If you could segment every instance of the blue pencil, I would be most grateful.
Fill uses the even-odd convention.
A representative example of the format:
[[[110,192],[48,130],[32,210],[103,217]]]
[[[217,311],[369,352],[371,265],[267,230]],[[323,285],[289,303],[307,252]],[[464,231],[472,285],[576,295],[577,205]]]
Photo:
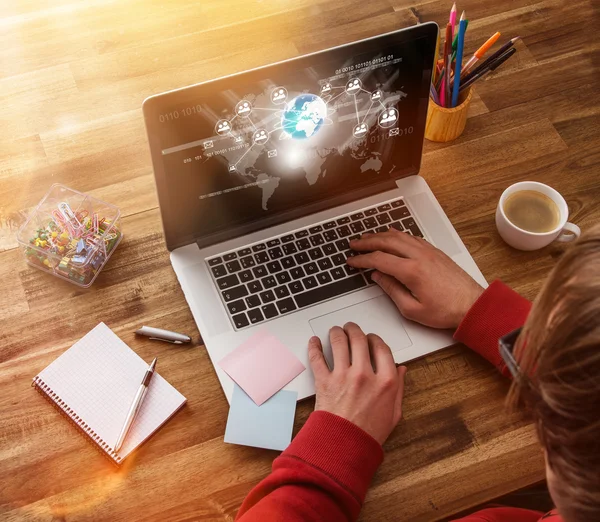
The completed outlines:
[[[460,82],[460,76],[462,64],[464,45],[464,36],[465,34],[467,21],[465,12],[463,11],[459,22],[458,39],[457,44],[455,73],[451,103],[451,107],[456,107],[458,102]]]

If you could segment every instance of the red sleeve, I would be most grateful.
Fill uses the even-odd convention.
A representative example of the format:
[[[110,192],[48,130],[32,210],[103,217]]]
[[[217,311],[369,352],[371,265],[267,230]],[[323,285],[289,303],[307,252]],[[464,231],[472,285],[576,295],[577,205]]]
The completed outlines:
[[[497,367],[507,377],[506,369],[498,349],[498,341],[500,337],[524,325],[532,305],[531,302],[522,297],[500,281],[494,281],[483,293],[470,309],[454,334],[454,339],[463,343],[481,355]]]
[[[383,460],[383,450],[379,443],[356,425],[336,415],[321,410],[312,413],[304,426],[289,446],[273,463],[272,473],[256,486],[245,499],[236,518],[237,522],[310,522],[314,521],[343,522],[353,521],[357,519],[370,483],[375,472]]]
[[[462,518],[454,520],[456,522],[541,522],[543,513],[526,509],[507,507],[497,507],[495,508],[487,508]],[[556,522],[560,522],[558,519]]]

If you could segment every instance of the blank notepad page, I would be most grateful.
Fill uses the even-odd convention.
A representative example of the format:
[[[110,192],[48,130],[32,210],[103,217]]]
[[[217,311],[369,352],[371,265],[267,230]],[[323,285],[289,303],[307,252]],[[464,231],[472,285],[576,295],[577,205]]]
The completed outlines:
[[[70,411],[69,415],[81,425],[86,425],[112,450],[115,445],[134,397],[149,365],[134,352],[104,323],[100,323],[40,373],[38,377]],[[118,461],[122,460],[164,424],[186,401],[185,397],[156,372],[152,378],[140,412],[133,424],[118,455]],[[157,369],[161,366],[158,360]]]

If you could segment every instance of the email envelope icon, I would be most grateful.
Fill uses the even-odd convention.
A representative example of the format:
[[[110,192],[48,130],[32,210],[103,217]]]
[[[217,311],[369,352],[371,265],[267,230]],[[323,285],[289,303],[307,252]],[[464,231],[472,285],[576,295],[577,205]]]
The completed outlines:
[[[269,150],[268,152],[268,156],[269,158],[276,157],[277,155],[277,150]]]
[[[210,141],[208,141],[204,142],[203,147],[204,145],[204,149],[212,148],[213,146],[214,145],[212,140]]]
[[[389,134],[390,136],[394,136],[399,134],[399,128],[392,128],[394,129],[390,129]]]

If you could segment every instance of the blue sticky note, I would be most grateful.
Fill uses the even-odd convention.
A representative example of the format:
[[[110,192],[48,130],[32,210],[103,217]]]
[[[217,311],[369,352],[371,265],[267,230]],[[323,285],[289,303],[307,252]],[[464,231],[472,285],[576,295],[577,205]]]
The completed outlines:
[[[224,441],[229,443],[282,451],[290,445],[297,400],[297,392],[281,390],[261,405],[257,406],[254,401],[239,387],[235,384],[228,418]]]

